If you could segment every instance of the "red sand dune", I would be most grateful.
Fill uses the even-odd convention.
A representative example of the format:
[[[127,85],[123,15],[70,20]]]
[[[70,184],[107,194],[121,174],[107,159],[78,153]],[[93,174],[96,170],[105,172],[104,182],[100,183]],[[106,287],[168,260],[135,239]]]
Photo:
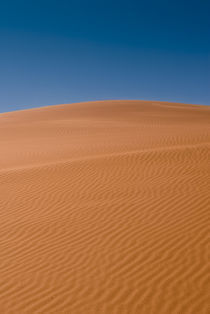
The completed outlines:
[[[210,107],[170,103],[138,101],[102,101],[64,105],[7,113],[0,115],[0,254],[0,314],[15,313],[126,314],[138,313],[153,314],[159,313],[170,314],[208,314],[208,217],[209,194],[210,186],[208,162]]]

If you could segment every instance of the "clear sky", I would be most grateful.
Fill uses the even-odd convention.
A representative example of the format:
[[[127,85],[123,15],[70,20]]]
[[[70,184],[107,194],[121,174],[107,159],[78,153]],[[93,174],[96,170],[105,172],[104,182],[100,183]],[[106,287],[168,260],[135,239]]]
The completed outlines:
[[[47,1],[1,0],[0,5],[0,112],[56,104],[107,99],[137,99],[156,100],[202,104],[210,104],[208,69],[208,57],[210,45],[209,38],[209,19],[210,5],[208,0],[179,0],[175,1],[163,0],[137,0],[118,1],[114,0],[51,0]]]

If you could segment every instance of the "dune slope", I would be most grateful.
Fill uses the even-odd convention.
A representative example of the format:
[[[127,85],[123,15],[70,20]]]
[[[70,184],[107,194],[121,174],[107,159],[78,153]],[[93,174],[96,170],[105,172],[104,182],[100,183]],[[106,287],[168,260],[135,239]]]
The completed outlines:
[[[56,313],[89,314],[176,313],[203,314],[208,312],[208,217],[209,194],[210,186],[208,163],[210,107],[170,103],[138,101],[103,101],[55,106],[0,114],[0,275],[0,313]]]

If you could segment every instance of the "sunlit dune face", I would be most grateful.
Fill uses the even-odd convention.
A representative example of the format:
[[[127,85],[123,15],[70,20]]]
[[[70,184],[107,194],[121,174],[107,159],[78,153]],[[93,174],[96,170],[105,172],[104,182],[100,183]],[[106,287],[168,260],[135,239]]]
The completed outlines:
[[[111,314],[154,313],[169,314],[188,313],[208,313],[208,252],[207,248],[209,191],[210,187],[208,161],[210,108],[205,106],[139,101],[101,101],[48,107],[37,109],[1,114],[0,119],[0,252],[0,313],[35,313]]]

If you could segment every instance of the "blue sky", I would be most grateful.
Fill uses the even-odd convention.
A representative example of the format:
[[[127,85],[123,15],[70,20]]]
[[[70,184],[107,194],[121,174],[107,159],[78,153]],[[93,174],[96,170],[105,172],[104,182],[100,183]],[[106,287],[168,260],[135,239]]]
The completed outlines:
[[[108,0],[104,1],[82,0],[69,1],[63,0],[39,1],[15,1],[8,0],[0,2],[0,112],[57,104],[106,99],[137,99],[156,100],[202,104],[210,104],[208,69],[209,39],[209,13],[210,5],[207,0],[193,1],[165,1],[161,0],[157,1],[123,1]]]

